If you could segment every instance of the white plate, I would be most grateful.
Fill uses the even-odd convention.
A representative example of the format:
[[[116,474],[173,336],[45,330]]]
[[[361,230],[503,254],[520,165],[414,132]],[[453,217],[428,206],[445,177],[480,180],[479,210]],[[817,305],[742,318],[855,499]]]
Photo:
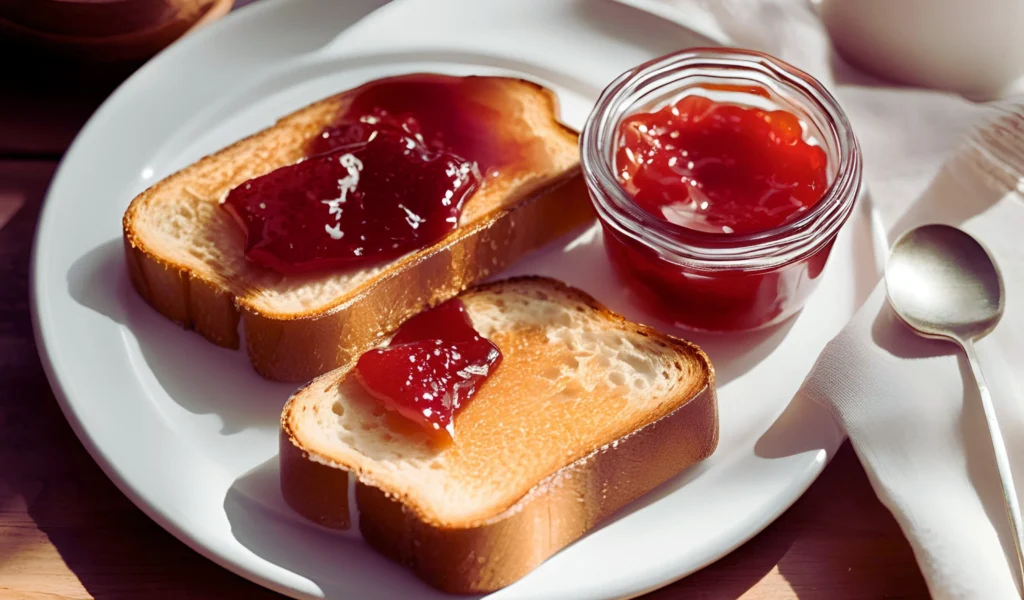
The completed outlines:
[[[276,459],[278,411],[294,385],[265,382],[252,372],[244,353],[217,348],[155,314],[130,289],[123,259],[120,218],[131,198],[157,179],[315,99],[375,77],[416,69],[461,73],[513,73],[542,82],[559,92],[566,124],[580,128],[598,91],[616,74],[641,61],[681,47],[713,43],[693,29],[716,33],[694,21],[688,28],[638,10],[645,2],[514,0],[402,0],[377,11],[318,52],[337,33],[380,4],[374,0],[343,3],[293,0],[260,2],[184,39],[141,69],[100,108],[70,148],[50,190],[39,227],[33,267],[34,318],[43,361],[66,416],[89,451],[115,483],[154,520],[209,558],[263,585],[299,597],[402,597],[439,595],[399,567],[376,555],[355,535],[333,532],[311,525],[287,510],[279,494]],[[607,598],[636,595],[668,583],[724,555],[778,517],[818,475],[842,437],[824,409],[791,399],[820,349],[841,328],[876,280],[868,224],[858,211],[839,237],[820,287],[801,316],[770,332],[730,337],[695,336],[713,358],[720,382],[721,442],[716,455],[649,494],[494,598]],[[610,275],[596,229],[564,241],[517,264],[511,272],[551,274],[585,289],[626,316],[651,323]]]

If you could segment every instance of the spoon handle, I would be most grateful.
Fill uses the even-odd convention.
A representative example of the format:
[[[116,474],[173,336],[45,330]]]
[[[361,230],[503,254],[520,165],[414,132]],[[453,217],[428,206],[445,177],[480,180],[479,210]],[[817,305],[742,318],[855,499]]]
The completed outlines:
[[[981,369],[980,362],[976,354],[973,340],[968,339],[961,341],[975,378],[989,431],[997,467],[1001,482],[1005,505],[1016,549],[1019,581],[1024,585],[1024,530],[1018,498],[1013,480],[1006,448],[996,415],[990,392]]]

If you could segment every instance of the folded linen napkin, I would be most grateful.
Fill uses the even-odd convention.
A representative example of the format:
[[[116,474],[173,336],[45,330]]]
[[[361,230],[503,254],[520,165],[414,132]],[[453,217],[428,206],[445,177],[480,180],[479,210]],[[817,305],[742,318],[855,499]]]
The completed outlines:
[[[1017,561],[980,400],[967,360],[950,343],[921,339],[896,319],[886,301],[884,283],[880,283],[846,328],[827,346],[799,392],[830,408],[845,429],[881,500],[890,508],[911,543],[934,598],[1019,598],[1014,578]],[[1024,170],[1024,105],[980,130],[988,137],[1016,129],[1015,139],[1004,139],[1005,148],[982,146],[972,139],[949,161],[915,205],[893,228],[898,232],[929,221],[958,225],[986,244],[1003,271],[1007,300],[1005,316],[995,331],[976,345],[996,407],[1019,492],[1024,481],[1024,247],[1020,242],[1024,224],[1024,198],[1019,194]],[[1016,155],[1012,163],[999,160],[1000,152],[1014,146]]]
[[[996,257],[1006,281],[1007,311],[998,328],[976,346],[992,391],[1018,486],[1024,486],[1024,189],[1024,109],[1021,104],[979,105],[947,93],[891,86],[851,69],[831,53],[827,35],[806,0],[665,0],[682,10],[708,14],[738,45],[769,52],[815,75],[833,90],[847,112],[863,148],[866,181],[878,230],[887,232],[879,242],[881,252],[898,234],[921,223],[940,222],[960,226],[980,239]],[[1016,559],[986,426],[969,366],[951,343],[921,339],[896,320],[886,302],[882,281],[846,328],[825,348],[799,394],[829,408],[846,431],[882,502],[890,508],[911,543],[934,598],[982,598],[988,600],[1019,597],[1015,583]]]

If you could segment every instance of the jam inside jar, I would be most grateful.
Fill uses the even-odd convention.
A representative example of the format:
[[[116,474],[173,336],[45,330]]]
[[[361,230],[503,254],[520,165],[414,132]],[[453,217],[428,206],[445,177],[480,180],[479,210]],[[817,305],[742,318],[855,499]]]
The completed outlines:
[[[779,323],[799,311],[818,282],[838,232],[852,210],[861,185],[861,156],[848,122],[834,98],[812,77],[766,54],[734,49],[690,49],[646,63],[618,77],[601,95],[581,138],[584,175],[603,228],[606,251],[616,272],[643,303],[664,320],[689,328],[710,331],[739,331],[759,329]]]

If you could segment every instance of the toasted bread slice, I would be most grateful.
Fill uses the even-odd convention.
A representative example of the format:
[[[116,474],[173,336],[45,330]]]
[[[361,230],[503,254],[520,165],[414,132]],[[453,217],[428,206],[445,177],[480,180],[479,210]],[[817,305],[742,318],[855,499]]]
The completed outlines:
[[[451,297],[475,281],[496,273],[520,256],[591,220],[592,211],[579,173],[577,135],[557,121],[557,102],[553,93],[533,83],[512,78],[466,77],[466,91],[482,104],[502,112],[499,135],[520,142],[529,161],[490,175],[464,206],[458,229],[436,244],[371,268],[285,276],[249,263],[244,256],[244,233],[217,204],[233,186],[304,158],[308,142],[347,108],[358,88],[321,101],[281,119],[271,127],[207,157],[153,185],[133,200],[122,220],[130,277],[139,294],[162,314],[222,346],[238,348],[240,319],[250,358],[258,373],[275,380],[305,381],[351,360],[416,312]]]
[[[471,288],[461,296],[475,328],[502,350],[502,363],[455,418],[455,441],[444,444],[422,428],[382,409],[351,375],[351,365],[327,373],[293,395],[282,413],[281,482],[284,498],[298,513],[329,527],[348,528],[347,471],[356,475],[360,532],[373,547],[413,569],[423,579],[442,590],[462,593],[491,591],[514,582],[616,510],[713,452],[719,438],[713,367],[698,346],[623,320],[583,293],[551,279],[528,276]]]

